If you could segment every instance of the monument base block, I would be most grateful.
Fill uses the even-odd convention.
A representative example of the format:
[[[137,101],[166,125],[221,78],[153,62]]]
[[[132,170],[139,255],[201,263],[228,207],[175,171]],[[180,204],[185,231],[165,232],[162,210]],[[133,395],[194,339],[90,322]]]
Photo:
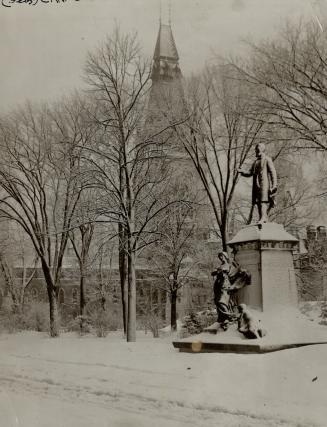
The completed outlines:
[[[223,332],[219,330],[214,334],[215,325],[209,331],[186,338],[174,341],[173,345],[181,352],[201,353],[206,352],[252,353],[264,353],[293,348],[310,345],[327,344],[327,326],[315,325],[304,317],[299,311],[281,308],[278,312],[274,313],[270,312],[266,313],[252,310],[256,317],[261,320],[262,328],[268,331],[265,337],[257,339],[247,339],[242,334],[237,331],[237,324],[231,325],[227,331]]]
[[[238,294],[240,302],[244,303],[252,308],[260,309],[261,311],[272,310],[279,306],[290,307],[298,307],[297,294],[297,288],[293,260],[293,251],[297,248],[298,240],[287,232],[281,224],[273,223],[265,223],[261,225],[255,224],[247,226],[240,230],[232,240],[228,244],[233,250],[235,254],[235,259],[242,267],[251,273],[251,285],[244,288]]]
[[[265,353],[284,349],[317,344],[327,344],[327,326],[314,325],[301,314],[298,309],[297,288],[293,260],[293,251],[297,249],[298,240],[287,232],[282,225],[274,223],[265,223],[263,224],[253,224],[245,227],[227,244],[232,248],[235,255],[235,259],[241,267],[251,274],[251,284],[238,291],[237,296],[237,302],[246,304],[257,319],[261,319],[261,329],[267,331],[267,335],[257,339],[248,339],[238,332],[236,323],[228,328],[225,332],[216,323],[200,334],[173,342],[174,347],[181,351],[194,353],[207,352]]]

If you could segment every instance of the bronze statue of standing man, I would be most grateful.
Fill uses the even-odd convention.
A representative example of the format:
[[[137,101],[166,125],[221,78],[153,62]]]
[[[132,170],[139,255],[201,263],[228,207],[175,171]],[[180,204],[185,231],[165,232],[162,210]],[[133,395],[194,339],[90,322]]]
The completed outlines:
[[[275,205],[275,197],[277,190],[277,174],[272,159],[265,154],[265,145],[262,143],[258,143],[255,148],[256,158],[249,171],[245,171],[241,168],[237,170],[242,176],[249,177],[253,176],[252,197],[252,205],[250,217],[248,223],[251,224],[254,206],[257,205],[259,216],[259,225],[268,221],[268,216],[269,212]]]

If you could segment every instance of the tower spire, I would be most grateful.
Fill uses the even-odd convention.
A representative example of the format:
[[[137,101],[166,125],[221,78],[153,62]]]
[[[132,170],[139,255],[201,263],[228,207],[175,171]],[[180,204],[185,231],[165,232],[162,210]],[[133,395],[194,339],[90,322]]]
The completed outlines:
[[[159,0],[159,24],[161,27],[162,19],[162,0]]]
[[[160,1],[160,17],[159,30],[155,47],[153,59],[153,64],[151,76],[152,80],[170,80],[179,79],[181,76],[181,72],[179,66],[179,57],[171,27],[171,0],[169,0],[169,24],[166,17],[166,24],[162,24],[162,7],[161,9],[162,2]]]
[[[168,11],[169,16],[168,17],[168,21],[170,27],[171,25],[171,0],[169,0]]]

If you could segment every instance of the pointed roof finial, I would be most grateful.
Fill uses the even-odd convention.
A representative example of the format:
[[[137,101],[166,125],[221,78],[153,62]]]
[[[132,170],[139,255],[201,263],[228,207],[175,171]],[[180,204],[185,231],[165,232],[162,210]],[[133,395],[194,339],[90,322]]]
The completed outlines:
[[[171,0],[169,0],[169,24],[171,27]]]
[[[162,18],[162,4],[161,0],[159,0],[159,23],[161,26]]]
[[[179,58],[176,46],[171,27],[170,25],[161,23],[159,29],[154,54],[154,59],[161,59],[159,58],[169,59],[177,62]]]

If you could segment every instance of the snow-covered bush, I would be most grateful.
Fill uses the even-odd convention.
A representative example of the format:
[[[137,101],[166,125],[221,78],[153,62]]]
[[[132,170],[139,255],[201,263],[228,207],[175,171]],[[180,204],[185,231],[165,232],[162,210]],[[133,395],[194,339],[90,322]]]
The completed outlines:
[[[138,320],[137,325],[137,329],[143,329],[146,334],[149,329],[153,335],[154,338],[159,338],[159,331],[162,327],[162,319],[155,313],[150,313],[143,316]]]
[[[24,308],[23,323],[24,321],[24,329],[33,330],[40,332],[49,332],[49,304],[44,302],[31,302],[28,306]]]
[[[321,311],[320,315],[321,321],[318,323],[322,325],[327,325],[327,299],[325,298],[321,305]]]
[[[117,317],[111,311],[105,310],[99,309],[101,310],[96,311],[90,315],[90,323],[92,327],[92,331],[99,337],[106,337],[109,331],[116,331],[119,325],[119,321]]]
[[[41,302],[33,302],[23,307],[23,310],[18,312],[13,310],[12,306],[8,306],[4,305],[1,310],[0,315],[0,328],[4,331],[12,333],[18,332],[24,330],[34,330],[40,332],[45,332],[49,330],[49,307],[47,303]]]
[[[25,326],[24,321],[24,317],[22,313],[14,313],[10,310],[8,310],[2,309],[0,313],[0,332],[14,333],[26,329]]]
[[[93,328],[92,327],[92,322],[90,317],[86,315],[82,316],[78,315],[66,324],[66,327],[67,331],[72,332],[76,332],[80,335],[91,333]]]
[[[217,318],[216,309],[208,309],[197,313],[193,312],[183,318],[180,335],[183,337],[187,337],[187,336],[201,333],[205,328],[216,322]]]

